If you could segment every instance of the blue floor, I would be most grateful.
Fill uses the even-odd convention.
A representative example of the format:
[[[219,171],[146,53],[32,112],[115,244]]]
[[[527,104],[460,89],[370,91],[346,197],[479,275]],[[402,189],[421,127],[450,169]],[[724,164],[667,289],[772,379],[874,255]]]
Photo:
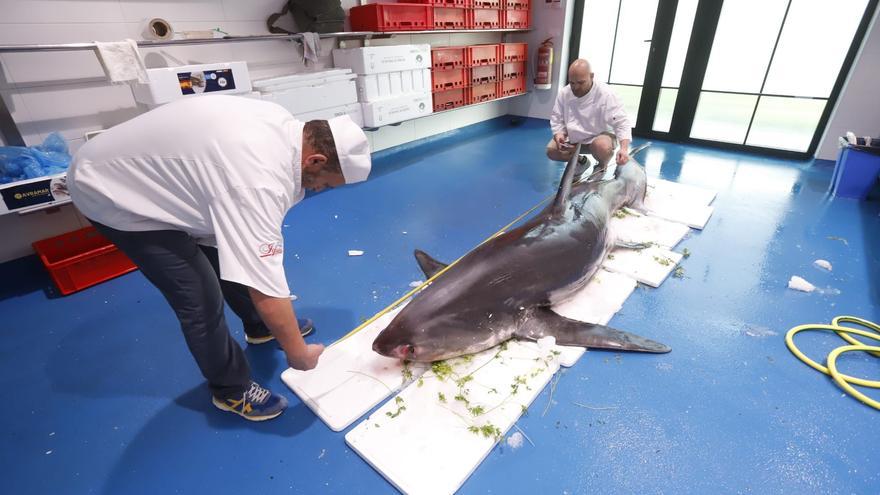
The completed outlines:
[[[719,190],[714,214],[703,232],[694,232],[680,245],[693,253],[683,263],[685,278],[668,280],[658,289],[638,288],[611,324],[671,345],[671,355],[647,355],[592,351],[561,376],[548,409],[549,390],[544,390],[518,424],[534,443],[515,449],[498,445],[460,490],[466,493],[880,493],[878,412],[844,395],[833,382],[797,361],[783,345],[788,327],[849,313],[880,322],[880,235],[879,203],[826,198],[832,167],[657,142],[640,157],[650,175]],[[257,380],[288,396],[292,407],[277,420],[255,425],[215,409],[164,299],[136,272],[66,297],[54,297],[48,280],[32,258],[0,266],[0,310],[3,335],[0,344],[0,385],[6,404],[0,411],[2,492],[11,494],[144,493],[394,493],[393,487],[345,445],[343,434],[330,431],[280,381],[284,358],[273,346],[246,347]],[[562,171],[542,155],[548,136],[547,121],[498,119],[375,156],[373,177],[367,183],[314,195],[292,210],[285,222],[285,261],[299,314],[315,319],[318,330],[308,341],[330,343],[407,291],[409,282],[423,278],[410,254],[415,247],[451,261],[555,190]],[[857,354],[840,357],[842,370],[878,379],[878,360]],[[843,342],[834,336],[805,335],[798,342],[818,360]],[[823,293],[800,293],[785,288],[791,275],[800,275],[823,289]],[[818,257],[834,263],[831,274],[811,266]],[[240,323],[230,318],[236,338],[244,341]],[[363,257],[347,257],[347,249],[365,250]],[[586,409],[573,402],[606,409]]]

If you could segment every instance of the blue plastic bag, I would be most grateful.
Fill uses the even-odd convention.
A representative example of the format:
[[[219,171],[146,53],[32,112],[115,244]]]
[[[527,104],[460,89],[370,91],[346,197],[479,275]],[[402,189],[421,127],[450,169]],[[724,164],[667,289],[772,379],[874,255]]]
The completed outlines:
[[[0,147],[0,184],[8,183],[58,174],[67,170],[71,160],[66,141],[55,131],[49,135],[41,145],[29,147]]]

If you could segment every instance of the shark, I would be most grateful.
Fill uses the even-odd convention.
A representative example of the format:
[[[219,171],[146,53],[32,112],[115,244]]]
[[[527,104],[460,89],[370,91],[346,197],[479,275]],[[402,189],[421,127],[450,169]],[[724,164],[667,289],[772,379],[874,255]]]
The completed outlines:
[[[647,183],[645,170],[633,157],[648,144],[633,150],[628,162],[616,168],[612,178],[604,180],[575,181],[580,145],[567,165],[554,198],[544,209],[517,227],[494,237],[474,249],[450,266],[419,250],[415,250],[415,258],[427,278],[446,270],[414,297],[375,338],[372,349],[381,355],[417,362],[433,362],[482,351],[513,338],[531,340],[554,337],[556,344],[622,351],[665,353],[671,350],[668,346],[638,335],[607,326],[573,320],[553,312],[552,306],[569,298],[588,283],[612,248],[618,245],[608,227],[612,213],[625,206],[643,212]]]

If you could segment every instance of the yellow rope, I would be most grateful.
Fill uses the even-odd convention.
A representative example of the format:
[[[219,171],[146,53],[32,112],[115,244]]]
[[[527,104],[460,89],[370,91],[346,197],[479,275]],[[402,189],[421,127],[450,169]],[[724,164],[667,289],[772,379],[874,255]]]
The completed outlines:
[[[870,380],[850,376],[839,372],[836,366],[836,358],[844,352],[861,351],[867,352],[876,357],[880,357],[880,346],[869,346],[852,337],[852,334],[880,341],[880,326],[870,321],[852,316],[838,316],[832,320],[832,325],[818,324],[811,324],[801,325],[791,328],[785,336],[785,341],[788,348],[796,357],[809,366],[832,377],[835,382],[851,395],[871,407],[880,410],[880,402],[872,399],[855,389],[851,384],[861,385],[872,388],[880,388],[880,381]],[[795,334],[809,330],[820,330],[833,331],[852,345],[839,347],[830,352],[827,358],[827,367],[815,362],[800,351],[794,343],[793,339]],[[862,330],[841,325],[842,322],[853,323],[868,329],[872,331]]]

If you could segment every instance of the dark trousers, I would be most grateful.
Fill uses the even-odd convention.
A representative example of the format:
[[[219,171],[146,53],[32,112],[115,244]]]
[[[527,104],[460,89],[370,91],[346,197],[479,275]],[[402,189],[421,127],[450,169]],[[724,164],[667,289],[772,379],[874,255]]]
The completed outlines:
[[[268,335],[269,331],[262,321],[253,305],[246,287],[237,283],[220,280],[217,248],[198,245],[193,238],[184,232],[171,230],[134,232],[117,230],[93,221],[93,225],[131,259],[151,283],[159,289],[178,317],[185,340],[214,396],[221,399],[239,397],[250,387],[251,373],[247,359],[239,344],[231,337],[224,315],[224,300],[243,322],[246,334],[257,337]]]

